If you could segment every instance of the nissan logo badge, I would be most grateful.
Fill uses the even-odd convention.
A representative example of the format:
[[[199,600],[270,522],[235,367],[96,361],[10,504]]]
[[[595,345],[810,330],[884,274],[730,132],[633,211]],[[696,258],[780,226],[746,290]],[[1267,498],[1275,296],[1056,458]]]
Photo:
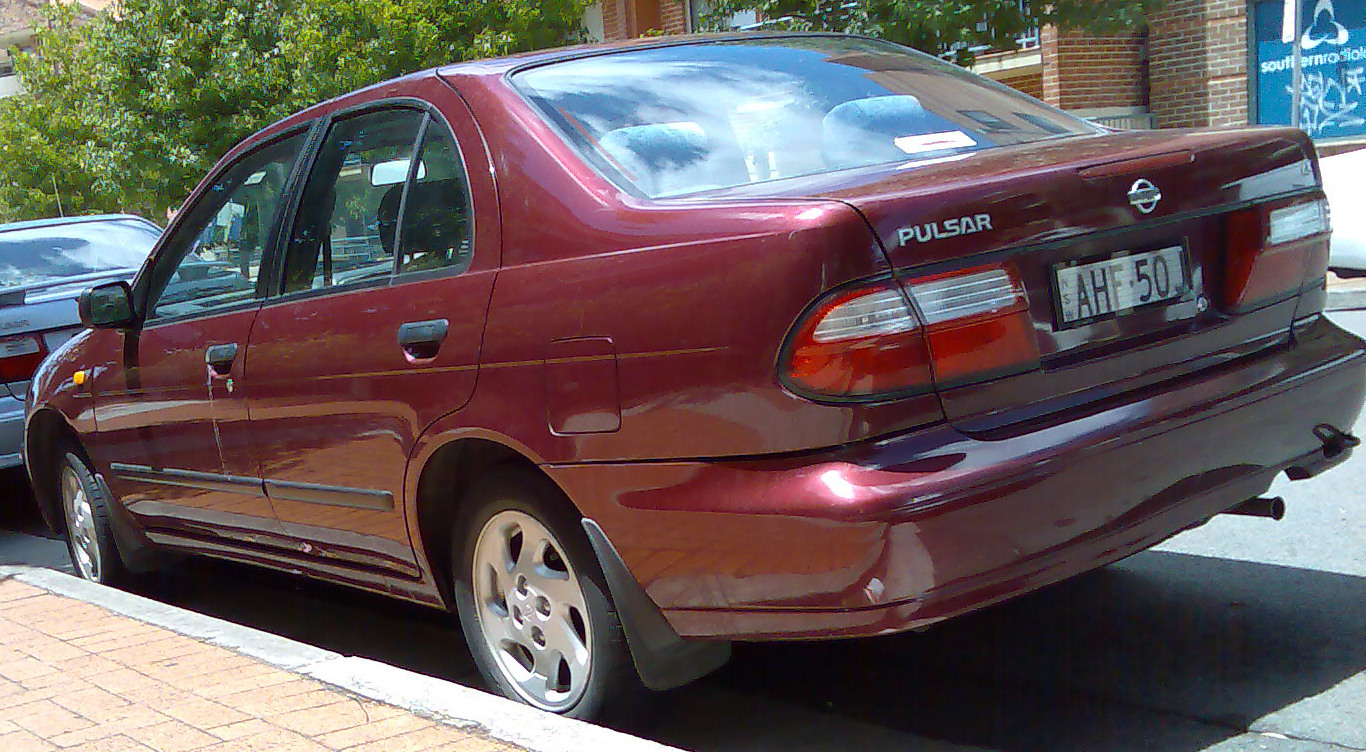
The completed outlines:
[[[1139,179],[1133,183],[1127,195],[1130,204],[1144,214],[1149,214],[1154,210],[1162,198],[1161,191],[1152,183],[1146,179]]]

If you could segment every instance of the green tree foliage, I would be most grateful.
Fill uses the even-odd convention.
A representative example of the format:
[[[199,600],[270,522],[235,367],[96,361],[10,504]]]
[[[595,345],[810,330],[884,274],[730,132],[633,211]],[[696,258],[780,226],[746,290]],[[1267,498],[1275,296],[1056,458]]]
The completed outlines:
[[[860,33],[887,39],[938,55],[961,44],[964,48],[974,46],[1006,46],[1025,31],[1043,25],[1055,25],[1063,29],[1106,33],[1140,26],[1165,0],[1059,0],[1022,3],[1017,0],[713,0],[706,21],[709,27],[720,30],[735,12],[756,11],[768,21],[766,28]]]
[[[0,221],[107,211],[131,211],[155,218],[181,201],[212,164],[236,142],[272,121],[311,104],[366,85],[440,64],[580,41],[583,0],[123,0],[111,11],[93,18],[81,18],[72,5],[54,4],[37,38],[41,55],[20,55],[16,68],[27,93],[0,101]]]

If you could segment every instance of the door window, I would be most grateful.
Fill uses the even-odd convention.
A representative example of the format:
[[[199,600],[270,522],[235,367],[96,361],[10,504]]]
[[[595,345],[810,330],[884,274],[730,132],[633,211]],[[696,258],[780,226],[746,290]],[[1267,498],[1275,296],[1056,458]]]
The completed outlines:
[[[409,175],[415,146],[425,115],[418,110],[390,109],[360,115],[332,124],[310,173],[286,255],[283,292],[288,293],[387,279],[393,273],[397,227],[404,186]],[[418,176],[425,174],[419,165]]]
[[[458,272],[468,268],[472,255],[471,210],[463,165],[458,148],[448,128],[433,118],[426,128],[417,168],[403,207],[400,242],[399,273],[446,269]]]
[[[306,135],[301,133],[248,155],[224,172],[200,199],[170,242],[155,274],[148,319],[189,316],[231,307],[256,298],[264,254],[281,205],[285,186]]]

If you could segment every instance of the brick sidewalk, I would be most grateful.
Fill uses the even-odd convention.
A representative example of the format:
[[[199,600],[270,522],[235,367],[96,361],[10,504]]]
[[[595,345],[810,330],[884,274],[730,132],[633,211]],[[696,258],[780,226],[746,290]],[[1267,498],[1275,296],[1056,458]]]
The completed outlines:
[[[303,750],[350,750],[495,752],[520,748],[390,706],[361,698],[235,652],[19,582],[0,579],[0,752],[70,749],[108,751],[258,750],[276,752]]]

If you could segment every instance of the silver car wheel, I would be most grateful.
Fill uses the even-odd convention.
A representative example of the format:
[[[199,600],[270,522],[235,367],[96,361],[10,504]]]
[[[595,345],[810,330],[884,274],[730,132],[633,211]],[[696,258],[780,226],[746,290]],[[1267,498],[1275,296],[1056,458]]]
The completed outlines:
[[[89,497],[74,468],[68,464],[61,469],[61,493],[74,562],[82,578],[97,582],[101,580],[101,553],[94,510]]]
[[[562,545],[548,529],[535,518],[521,511],[506,510],[493,515],[482,529],[475,543],[471,583],[481,635],[500,674],[524,701],[548,711],[561,712],[574,706],[587,688],[592,665],[592,638],[584,593]]]

